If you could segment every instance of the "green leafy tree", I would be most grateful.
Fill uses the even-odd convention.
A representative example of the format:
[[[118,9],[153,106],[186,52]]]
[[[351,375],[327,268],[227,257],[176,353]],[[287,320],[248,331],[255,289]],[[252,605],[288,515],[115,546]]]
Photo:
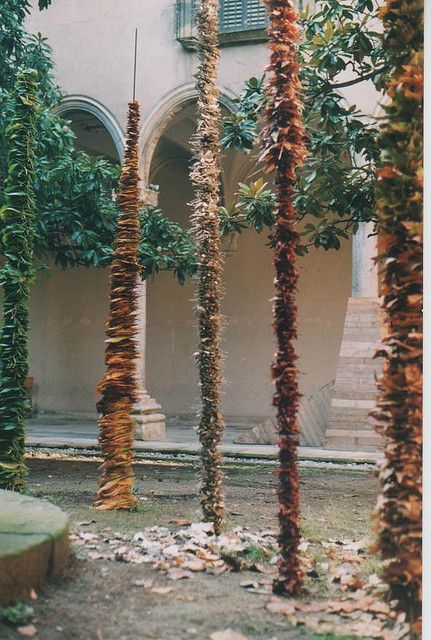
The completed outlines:
[[[36,221],[35,256],[44,263],[49,255],[63,268],[80,265],[89,266],[106,266],[110,261],[118,211],[113,196],[117,188],[120,168],[101,157],[95,157],[75,149],[75,137],[68,121],[56,114],[53,108],[61,102],[63,96],[52,75],[51,49],[45,37],[28,33],[23,26],[31,7],[29,0],[5,0],[0,5],[0,117],[0,207],[5,201],[5,183],[7,172],[8,139],[4,132],[15,116],[15,104],[12,91],[20,65],[38,70],[39,77],[38,101],[40,105],[36,134],[34,194],[37,214]],[[167,220],[160,211],[154,212],[154,220],[150,223],[148,218],[153,209],[149,208],[141,213],[151,234],[148,238],[143,237],[140,257],[144,260],[141,270],[143,278],[171,268],[181,282],[194,269],[195,259],[194,245],[188,234],[178,225]],[[42,1],[39,8],[45,8],[51,3]],[[0,220],[0,254],[2,249]],[[151,245],[153,238],[158,244]]]
[[[1,210],[5,262],[0,274],[0,281],[4,295],[4,305],[3,323],[0,340],[0,361],[1,371],[0,394],[0,487],[20,491],[25,488],[26,467],[24,462],[25,416],[28,409],[28,398],[25,384],[28,373],[28,352],[29,298],[30,286],[34,279],[33,250],[35,218],[34,181],[35,139],[37,111],[37,71],[22,69],[18,72],[14,93],[15,103],[15,116],[6,131],[9,139],[8,172],[6,184],[6,203]]]
[[[298,175],[295,191],[294,204],[301,227],[302,242],[297,245],[295,253],[306,254],[310,247],[321,247],[326,250],[339,248],[342,240],[356,231],[360,222],[377,222],[375,211],[375,166],[379,155],[376,120],[345,101],[342,92],[343,88],[368,81],[380,92],[391,68],[382,45],[382,35],[375,28],[378,3],[374,0],[325,0],[319,4],[319,9],[315,14],[304,13],[301,17],[303,37],[299,47],[300,77],[303,88],[304,123],[307,134],[307,158]],[[265,93],[265,78],[251,78],[236,102],[236,112],[225,119],[222,143],[225,148],[235,148],[250,153],[255,147],[259,137],[260,123],[267,100]],[[235,202],[230,208],[229,225],[234,228],[238,213],[241,222],[245,186],[241,185]],[[258,225],[262,223],[270,230],[274,221],[269,211],[264,220],[258,215]],[[269,202],[266,184],[254,205],[259,209],[261,198]],[[257,228],[251,214],[246,225]],[[253,191],[255,182],[248,187]]]
[[[177,277],[179,284],[184,284],[185,280],[196,273],[197,267],[197,261],[195,244],[190,230],[183,229],[176,223],[166,218],[159,208],[147,207],[142,210],[141,217],[141,239],[139,257],[142,277],[145,279],[161,271],[171,271]]]

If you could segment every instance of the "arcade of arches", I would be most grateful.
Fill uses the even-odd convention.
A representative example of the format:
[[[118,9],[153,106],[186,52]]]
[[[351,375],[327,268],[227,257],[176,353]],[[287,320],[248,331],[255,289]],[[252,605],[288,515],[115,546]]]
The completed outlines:
[[[31,374],[34,379],[34,408],[41,413],[75,414],[95,418],[95,387],[103,371],[104,324],[108,297],[108,274],[106,269],[77,268],[66,271],[53,267],[50,274],[41,273],[33,291],[31,303]],[[273,274],[270,252],[265,234],[246,231],[234,240],[225,242],[225,297],[223,302],[225,366],[224,410],[228,424],[255,424],[270,416],[272,387],[269,370],[274,348],[271,320],[271,305]],[[193,281],[180,286],[171,273],[163,273],[147,283],[145,353],[146,387],[167,416],[191,416],[196,412],[198,399],[196,374],[193,355],[195,350],[195,321],[193,309]],[[339,252],[314,251],[299,260],[300,279],[298,301],[300,333],[298,343],[301,391],[307,398],[335,378],[347,304],[351,289],[351,244],[346,241]],[[189,102],[168,122],[151,156],[149,182],[159,186],[158,204],[166,215],[184,226],[188,226],[189,204],[193,197],[188,175],[191,158],[189,140],[194,131],[196,119],[195,106]],[[120,162],[119,154],[110,134],[96,115],[75,107],[63,115],[69,119],[77,138],[77,147],[93,154],[100,154],[114,162]],[[237,182],[253,177],[255,158],[230,151],[223,159],[223,197],[227,207],[231,203]]]

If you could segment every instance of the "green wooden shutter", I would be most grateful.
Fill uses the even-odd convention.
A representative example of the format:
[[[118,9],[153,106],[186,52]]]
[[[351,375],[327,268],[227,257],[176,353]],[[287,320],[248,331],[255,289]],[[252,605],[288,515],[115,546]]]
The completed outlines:
[[[220,32],[224,33],[264,28],[267,24],[267,20],[265,6],[260,0],[221,0],[220,15]]]

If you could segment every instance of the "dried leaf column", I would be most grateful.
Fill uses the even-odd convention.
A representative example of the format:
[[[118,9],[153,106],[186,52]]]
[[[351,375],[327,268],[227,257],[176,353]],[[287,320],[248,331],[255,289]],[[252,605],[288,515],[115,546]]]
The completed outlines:
[[[137,259],[140,237],[139,211],[140,207],[139,178],[139,104],[134,101],[129,103],[127,123],[127,139],[124,165],[122,169],[117,200],[119,215],[110,278],[110,309],[107,323],[105,361],[107,370],[97,390],[103,395],[96,407],[101,414],[99,421],[99,439],[104,459],[95,506],[99,509],[132,509],[138,502],[132,492],[134,479],[132,469],[134,428],[132,418],[133,406],[136,400],[136,362],[138,354],[136,338],[137,289],[139,276],[139,268]]]
[[[382,287],[383,305],[387,326],[387,334],[381,354],[385,359],[384,373],[379,383],[378,409],[375,414],[380,432],[386,437],[385,460],[380,470],[382,490],[376,509],[376,528],[379,532],[378,546],[387,563],[383,574],[389,585],[391,598],[399,601],[400,608],[407,612],[409,621],[413,621],[420,615],[421,601],[422,434],[422,295],[423,261],[422,218],[423,197],[422,192],[423,150],[422,144],[423,113],[423,0],[388,0],[381,10],[385,31],[385,43],[389,60],[395,67],[385,90],[390,100],[385,109],[387,115],[380,134],[382,154],[377,183],[377,205],[381,232],[380,253],[383,281]]]
[[[224,502],[222,490],[221,458],[218,446],[221,440],[224,426],[220,406],[220,391],[222,380],[222,357],[220,345],[221,320],[220,313],[220,303],[222,295],[222,258],[218,214],[220,175],[220,109],[218,100],[217,75],[219,57],[218,46],[218,0],[201,0],[197,14],[198,48],[200,64],[197,74],[198,108],[198,124],[193,143],[196,160],[190,176],[195,189],[195,199],[193,203],[192,228],[197,245],[198,260],[197,289],[197,311],[199,339],[197,358],[199,373],[201,400],[201,411],[198,432],[202,447],[203,477],[201,488],[201,502],[205,519],[213,522],[216,533],[220,532],[224,517]]]
[[[16,114],[8,129],[9,152],[6,191],[6,204],[2,211],[3,225],[2,242],[5,260],[0,276],[0,280],[3,290],[3,323],[0,342],[1,353],[0,360],[1,372],[0,395],[0,488],[21,491],[25,488],[26,468],[24,461],[25,417],[29,408],[28,395],[25,385],[28,374],[28,359],[29,297],[31,283],[34,281],[33,250],[35,215],[34,188],[34,159],[38,87],[36,70],[19,69],[15,89]]]
[[[265,0],[269,10],[270,24],[268,31],[271,55],[268,70],[270,77],[267,94],[269,102],[266,112],[267,126],[264,132],[264,150],[261,158],[267,161],[267,172],[276,170],[275,182],[277,194],[276,217],[273,235],[275,272],[274,328],[277,342],[277,350],[272,368],[275,391],[273,403],[277,410],[279,458],[279,543],[281,554],[278,577],[273,586],[274,592],[287,595],[297,595],[301,589],[302,577],[298,553],[300,540],[299,523],[299,475],[297,461],[298,428],[297,413],[299,398],[295,349],[294,342],[297,336],[296,317],[296,291],[298,274],[295,265],[295,248],[299,240],[295,225],[296,215],[292,202],[296,168],[301,164],[305,154],[304,134],[298,92],[300,88],[296,58],[296,42],[299,36],[296,22],[298,17],[292,0]]]

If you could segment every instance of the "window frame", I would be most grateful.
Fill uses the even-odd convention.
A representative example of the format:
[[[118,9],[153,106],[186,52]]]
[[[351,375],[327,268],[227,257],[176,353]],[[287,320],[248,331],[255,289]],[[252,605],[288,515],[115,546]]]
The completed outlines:
[[[196,29],[193,18],[194,6],[197,0],[176,0],[176,38],[186,50],[192,51],[196,50]],[[267,40],[267,33],[266,31],[267,19],[265,24],[261,23],[256,25],[250,24],[250,26],[244,23],[232,28],[220,28],[219,37],[220,46],[228,46],[263,42]],[[243,11],[249,0],[234,0],[242,5]],[[223,16],[223,2],[229,2],[229,0],[221,0],[221,4],[220,15]]]

